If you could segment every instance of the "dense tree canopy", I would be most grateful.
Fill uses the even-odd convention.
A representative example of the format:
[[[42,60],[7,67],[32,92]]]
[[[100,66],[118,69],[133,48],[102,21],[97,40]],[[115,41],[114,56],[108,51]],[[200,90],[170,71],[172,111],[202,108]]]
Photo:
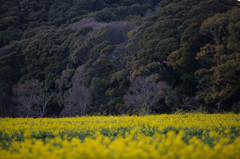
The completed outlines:
[[[98,114],[109,114],[140,113],[139,105],[129,106],[129,103],[134,103],[135,97],[142,95],[141,87],[135,85],[139,79],[144,79],[141,86],[150,84],[146,80],[150,77],[157,77],[154,81],[155,87],[147,90],[154,90],[149,92],[148,96],[154,97],[154,101],[145,103],[153,103],[145,112],[170,113],[178,109],[191,109],[204,108],[207,112],[231,111],[240,112],[240,9],[236,0],[155,0],[14,0],[8,1],[0,0],[0,116],[22,116],[18,113],[19,105],[19,100],[23,95],[14,93],[19,86],[25,85],[30,81],[37,81],[44,85],[44,92],[50,94],[54,89],[54,96],[48,101],[47,108],[41,116],[46,116]],[[155,96],[153,92],[159,92],[157,83],[164,83],[164,95]]]

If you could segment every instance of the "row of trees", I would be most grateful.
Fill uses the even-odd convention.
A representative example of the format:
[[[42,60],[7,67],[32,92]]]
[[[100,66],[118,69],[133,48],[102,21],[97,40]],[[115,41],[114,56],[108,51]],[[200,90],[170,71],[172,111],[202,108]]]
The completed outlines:
[[[48,111],[50,102],[54,97],[57,98],[57,90],[49,92],[44,91],[45,86],[37,80],[32,79],[26,81],[22,84],[17,84],[14,88],[14,99],[16,106],[17,116],[30,117],[44,117]],[[135,109],[137,112],[134,113],[150,113],[153,108],[157,106],[159,101],[167,97],[167,84],[162,81],[157,82],[157,75],[153,75],[145,78],[141,77],[136,78],[133,82],[124,96],[124,101],[126,106],[128,110]],[[84,67],[79,67],[76,71],[72,88],[69,90],[69,94],[64,102],[65,106],[59,116],[74,116],[78,115],[83,116],[92,109],[91,105],[91,101],[94,91],[90,88],[84,86],[83,81]]]

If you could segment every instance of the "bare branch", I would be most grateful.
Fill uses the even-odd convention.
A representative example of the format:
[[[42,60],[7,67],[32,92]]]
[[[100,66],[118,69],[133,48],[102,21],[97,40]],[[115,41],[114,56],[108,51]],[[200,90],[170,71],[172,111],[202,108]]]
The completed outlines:
[[[91,99],[91,90],[83,84],[83,80],[82,80],[85,70],[84,66],[80,66],[77,70],[75,74],[72,88],[70,89],[68,98],[65,101],[65,107],[61,114],[63,116],[74,116],[78,115],[83,116],[86,114],[87,109],[90,105]]]
[[[37,116],[42,117],[45,115],[47,106],[50,101],[54,95],[55,94],[55,90],[54,92],[45,92],[44,89],[43,84],[37,80],[31,79],[33,80],[29,80],[25,81],[26,82],[22,84],[18,83],[16,87],[15,85],[14,91],[15,97],[16,95],[16,100],[19,105],[18,104],[19,115],[21,116],[23,115],[27,117],[30,116]]]
[[[166,90],[165,90],[167,86],[165,82],[158,82],[157,84],[157,78],[153,76],[152,76],[145,78],[139,77],[135,79],[135,80],[129,88],[128,92],[124,95],[124,100],[126,107],[131,107],[135,108],[139,110],[144,109],[148,112],[150,111],[150,109],[158,103],[158,101],[166,96]]]

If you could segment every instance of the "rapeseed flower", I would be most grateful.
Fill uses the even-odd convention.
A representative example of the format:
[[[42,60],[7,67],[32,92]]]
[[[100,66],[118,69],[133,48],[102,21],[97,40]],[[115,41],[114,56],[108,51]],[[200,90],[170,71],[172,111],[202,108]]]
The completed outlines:
[[[240,115],[232,114],[202,114],[198,113],[192,114],[155,115],[143,116],[144,117],[134,116],[110,116],[106,117],[94,116],[55,119],[47,118],[42,119],[24,118],[13,119],[9,118],[0,119],[0,135],[1,139],[0,146],[0,158],[5,159],[13,159],[32,158],[36,159],[57,158],[67,158],[71,159],[80,158],[112,158],[117,159],[128,158],[132,159],[147,158],[159,159],[160,158],[173,159],[178,158],[186,159],[190,158],[194,159],[221,158],[225,159],[240,158]]]

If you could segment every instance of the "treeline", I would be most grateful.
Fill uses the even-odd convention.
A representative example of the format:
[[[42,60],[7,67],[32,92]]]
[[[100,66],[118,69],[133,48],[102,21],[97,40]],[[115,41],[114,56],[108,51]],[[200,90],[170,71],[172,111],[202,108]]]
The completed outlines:
[[[1,0],[0,29],[0,96],[1,116],[31,116],[35,117],[54,116],[72,116],[90,114],[130,114],[153,113],[172,113],[179,109],[186,110],[194,110],[210,112],[233,111],[240,112],[240,10],[237,0],[202,0],[198,1],[190,0],[99,0],[30,0],[19,0],[5,1]]]

